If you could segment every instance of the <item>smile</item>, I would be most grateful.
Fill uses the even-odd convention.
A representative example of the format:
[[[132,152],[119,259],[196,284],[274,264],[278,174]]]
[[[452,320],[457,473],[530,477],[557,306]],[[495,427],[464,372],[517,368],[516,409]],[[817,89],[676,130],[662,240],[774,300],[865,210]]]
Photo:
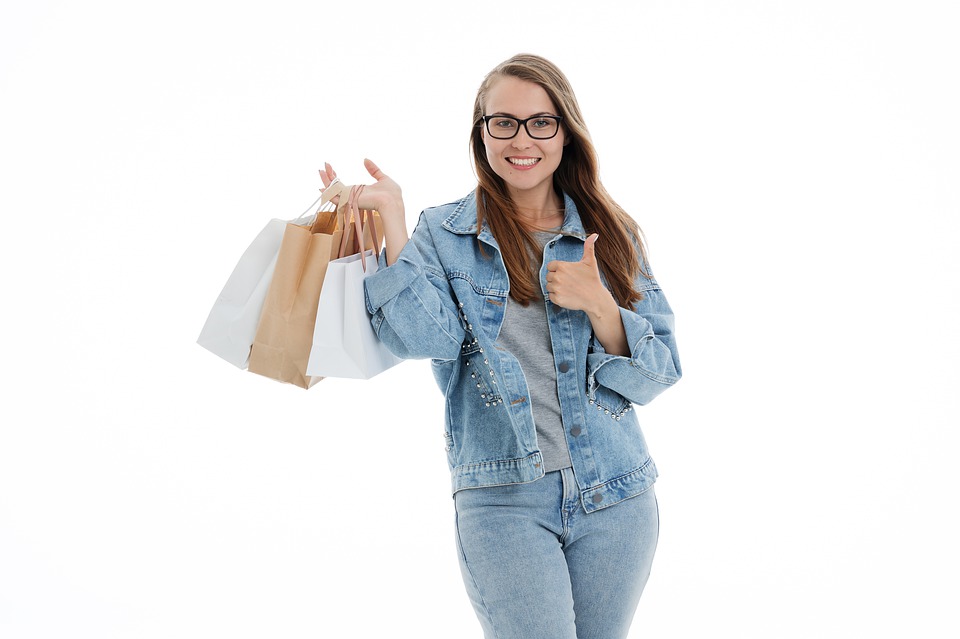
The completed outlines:
[[[533,166],[539,162],[541,158],[515,158],[511,157],[507,158],[508,162],[516,166],[527,167]]]

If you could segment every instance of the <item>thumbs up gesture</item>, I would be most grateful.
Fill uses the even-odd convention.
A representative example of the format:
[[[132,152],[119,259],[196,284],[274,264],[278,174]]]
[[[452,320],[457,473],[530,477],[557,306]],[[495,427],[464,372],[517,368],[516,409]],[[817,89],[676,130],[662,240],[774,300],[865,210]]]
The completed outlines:
[[[598,238],[598,234],[594,233],[585,240],[582,260],[575,262],[553,261],[548,263],[546,281],[550,302],[567,309],[584,311],[591,314],[598,313],[612,301],[612,296],[602,284],[595,254],[594,246]]]

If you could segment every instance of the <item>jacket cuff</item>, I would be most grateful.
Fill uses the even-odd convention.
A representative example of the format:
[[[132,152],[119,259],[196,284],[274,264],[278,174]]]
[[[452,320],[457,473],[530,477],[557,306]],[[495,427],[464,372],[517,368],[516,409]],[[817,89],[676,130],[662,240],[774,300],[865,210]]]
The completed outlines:
[[[587,356],[587,365],[588,397],[592,398],[606,373],[600,374],[601,369],[607,365],[616,362],[620,362],[621,366],[613,366],[613,369],[618,369],[622,366],[637,366],[645,342],[656,337],[651,323],[642,316],[621,307],[619,311],[625,331],[627,343],[630,348],[630,356],[620,356],[606,353],[601,343],[594,336],[592,340],[592,353]],[[599,373],[601,380],[596,379]]]
[[[420,265],[422,260],[413,242],[408,241],[400,253],[395,263],[389,267],[386,263],[386,249],[382,251],[379,259],[377,272],[370,275],[364,279],[365,300],[368,312],[372,315],[380,308],[411,285],[422,275],[423,271]]]

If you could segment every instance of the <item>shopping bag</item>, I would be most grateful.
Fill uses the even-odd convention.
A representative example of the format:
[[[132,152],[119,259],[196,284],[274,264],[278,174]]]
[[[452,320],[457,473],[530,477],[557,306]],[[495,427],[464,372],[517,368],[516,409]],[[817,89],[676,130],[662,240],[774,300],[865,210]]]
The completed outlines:
[[[368,379],[398,364],[402,360],[393,355],[377,337],[371,324],[364,300],[363,283],[364,277],[377,271],[377,257],[374,251],[366,251],[363,256],[356,254],[329,262],[318,305],[314,336],[307,369],[307,374],[331,377]],[[364,273],[362,263],[367,267]]]
[[[321,379],[306,372],[312,342],[318,299],[329,262],[338,257],[342,236],[341,224],[342,213],[330,202],[344,187],[337,181],[324,190],[321,207],[311,225],[288,223],[285,228],[272,279],[265,300],[251,349],[248,371],[308,389]]]
[[[239,368],[246,368],[264,303],[274,270],[287,221],[273,218],[260,232],[243,253],[211,309],[197,341],[203,347]],[[310,212],[320,199],[319,197],[306,211]],[[307,219],[302,216],[293,223],[303,223]]]
[[[363,279],[377,270],[379,245],[377,230],[377,217],[374,212],[369,212],[369,222],[358,232],[361,252],[331,261],[327,268],[318,303],[311,351],[306,374],[330,377],[368,379],[400,363],[401,359],[392,354],[378,338],[372,326],[364,298]],[[371,233],[374,245],[374,250],[363,250]],[[353,220],[359,220],[359,214]]]

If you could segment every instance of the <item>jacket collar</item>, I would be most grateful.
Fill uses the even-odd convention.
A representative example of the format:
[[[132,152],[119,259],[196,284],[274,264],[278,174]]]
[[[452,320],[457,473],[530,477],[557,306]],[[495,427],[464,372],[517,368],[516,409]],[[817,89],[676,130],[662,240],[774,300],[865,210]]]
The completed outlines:
[[[489,244],[496,246],[497,244],[485,220],[482,230],[477,234],[477,216],[476,191],[473,191],[459,201],[450,215],[442,222],[442,226],[453,233],[477,235],[479,239]],[[576,236],[583,241],[587,238],[577,209],[571,197],[563,192],[565,214],[565,220],[560,230],[560,234]]]

